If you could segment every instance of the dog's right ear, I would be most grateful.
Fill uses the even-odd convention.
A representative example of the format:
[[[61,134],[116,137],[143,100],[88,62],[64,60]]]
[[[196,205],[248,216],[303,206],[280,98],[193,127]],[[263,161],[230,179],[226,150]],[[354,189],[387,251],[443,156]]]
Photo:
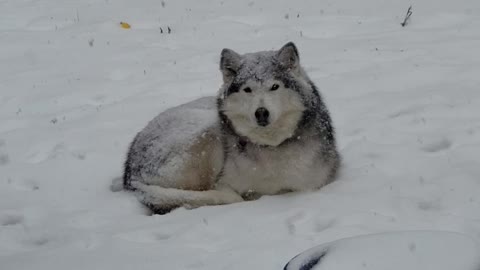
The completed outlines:
[[[220,69],[223,75],[224,82],[226,82],[232,80],[237,74],[240,67],[241,61],[241,56],[237,53],[232,50],[224,48],[221,53],[220,65]]]

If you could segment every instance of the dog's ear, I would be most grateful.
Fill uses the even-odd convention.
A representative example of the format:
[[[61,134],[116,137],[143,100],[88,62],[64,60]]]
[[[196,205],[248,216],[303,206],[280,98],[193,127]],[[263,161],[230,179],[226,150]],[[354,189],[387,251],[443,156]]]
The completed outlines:
[[[224,82],[226,82],[232,80],[237,74],[241,64],[241,55],[240,55],[232,50],[226,48],[222,50],[221,54],[220,65],[220,69],[223,75]]]
[[[279,61],[281,65],[290,70],[296,69],[299,65],[299,60],[300,62],[298,51],[294,43],[293,42],[289,42],[283,46],[277,53],[277,56]]]

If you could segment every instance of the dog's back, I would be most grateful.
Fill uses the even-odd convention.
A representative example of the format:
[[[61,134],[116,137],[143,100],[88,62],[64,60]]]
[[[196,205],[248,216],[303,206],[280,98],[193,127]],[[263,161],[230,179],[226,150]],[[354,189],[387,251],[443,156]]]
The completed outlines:
[[[161,113],[151,121],[143,130],[138,133],[130,146],[125,163],[123,180],[125,189],[135,191],[142,202],[156,213],[163,214],[179,206],[194,207],[212,204],[222,204],[240,201],[241,197],[230,192],[221,192],[213,189],[217,177],[223,165],[223,150],[218,121],[215,97],[204,97]]]
[[[212,180],[221,168],[221,164],[210,164],[213,166],[204,166],[210,155],[222,153],[217,126],[217,116],[214,97],[207,97],[198,99],[189,103],[167,110],[151,120],[145,128],[137,134],[130,147],[125,165],[124,184],[127,189],[132,189],[132,182],[137,181],[166,188],[175,188],[182,187],[197,190],[207,189],[211,188]],[[198,175],[201,181],[189,179],[188,174]],[[202,170],[191,172],[192,168],[198,168]]]

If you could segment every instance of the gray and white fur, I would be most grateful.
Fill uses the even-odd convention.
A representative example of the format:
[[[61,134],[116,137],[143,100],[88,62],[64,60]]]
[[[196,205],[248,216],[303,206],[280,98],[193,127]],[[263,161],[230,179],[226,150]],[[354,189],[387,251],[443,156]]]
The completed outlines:
[[[337,150],[334,130],[329,113],[318,91],[301,66],[297,49],[291,41],[277,51],[264,51],[241,55],[229,49],[224,49],[221,54],[220,67],[223,77],[223,84],[215,101],[214,97],[202,98],[165,111],[152,120],[135,138],[130,147],[125,164],[124,187],[137,193],[141,201],[156,213],[164,214],[178,207],[194,208],[205,205],[227,204],[257,198],[262,195],[272,195],[292,191],[315,190],[334,180],[340,165],[340,156]]]

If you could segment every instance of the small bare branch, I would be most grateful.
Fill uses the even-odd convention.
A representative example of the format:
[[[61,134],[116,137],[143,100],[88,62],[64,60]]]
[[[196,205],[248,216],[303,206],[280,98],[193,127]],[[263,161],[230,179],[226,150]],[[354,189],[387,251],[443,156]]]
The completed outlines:
[[[412,7],[411,5],[408,9],[404,20],[401,24],[402,27],[405,27],[407,25],[411,15],[412,15],[413,11],[412,13]]]

